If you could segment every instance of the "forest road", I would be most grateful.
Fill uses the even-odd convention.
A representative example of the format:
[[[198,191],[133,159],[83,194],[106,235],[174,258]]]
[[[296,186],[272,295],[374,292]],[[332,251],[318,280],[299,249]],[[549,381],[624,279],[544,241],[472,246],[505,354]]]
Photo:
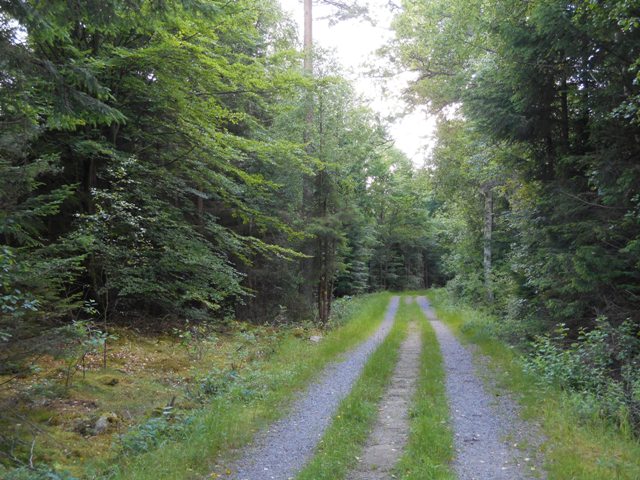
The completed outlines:
[[[315,383],[311,384],[308,388],[294,403],[286,416],[270,425],[267,429],[257,434],[253,442],[243,450],[239,458],[228,467],[232,474],[224,477],[236,480],[291,480],[312,456],[318,443],[336,411],[341,400],[345,398],[358,378],[369,356],[387,336],[393,325],[400,298],[394,295],[391,300],[382,323],[373,335],[351,351],[344,354],[344,360],[329,365]]]
[[[534,455],[544,440],[537,426],[520,419],[518,406],[508,393],[500,390],[492,381],[488,388],[477,373],[488,374],[488,370],[479,372],[488,365],[480,359],[476,366],[471,350],[460,343],[445,324],[439,321],[426,298],[421,296],[416,300],[434,328],[441,349],[446,378],[446,388],[454,436],[455,456],[453,466],[459,480],[512,480],[545,479],[545,474],[540,465],[541,460]],[[517,446],[528,445],[528,451],[522,450]]]

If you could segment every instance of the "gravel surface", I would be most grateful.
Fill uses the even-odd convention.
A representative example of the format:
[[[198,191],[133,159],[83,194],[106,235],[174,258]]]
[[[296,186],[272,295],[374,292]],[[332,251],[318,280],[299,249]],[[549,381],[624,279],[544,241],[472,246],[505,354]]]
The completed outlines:
[[[446,375],[446,388],[450,408],[456,454],[453,466],[460,480],[520,480],[544,478],[544,474],[527,452],[516,448],[514,438],[523,440],[530,436],[533,444],[538,444],[539,436],[535,425],[529,425],[518,417],[518,406],[506,395],[488,392],[482,381],[477,374],[471,351],[458,342],[446,325],[438,321],[426,298],[420,296],[418,303],[431,322],[440,344]]]
[[[340,402],[350,391],[353,384],[359,376],[369,356],[388,334],[392,326],[399,302],[399,297],[393,297],[381,325],[374,335],[345,355],[345,359],[329,365],[318,380],[309,387],[292,406],[289,414],[256,436],[254,443],[245,449],[238,460],[230,467],[231,475],[227,477],[237,480],[285,480],[293,478],[311,457],[323,433],[329,424]]]
[[[420,357],[422,345],[420,332],[414,321],[409,324],[407,337],[401,344],[397,363],[389,386],[382,398],[378,407],[378,417],[357,464],[347,477],[348,480],[386,480],[394,478],[392,474],[393,468],[399,459],[408,440],[410,428],[409,419],[409,409],[411,401],[414,395],[420,372]]]

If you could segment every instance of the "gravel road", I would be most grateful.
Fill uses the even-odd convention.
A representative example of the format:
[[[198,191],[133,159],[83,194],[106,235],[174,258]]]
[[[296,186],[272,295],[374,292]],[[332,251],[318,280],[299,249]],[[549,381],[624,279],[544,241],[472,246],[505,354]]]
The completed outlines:
[[[453,466],[460,480],[523,480],[544,478],[544,474],[529,454],[514,447],[514,443],[527,438],[529,445],[537,445],[540,440],[536,427],[525,422],[518,417],[518,406],[509,398],[508,394],[497,396],[488,392],[482,381],[477,375],[472,353],[456,339],[446,325],[438,321],[426,298],[420,296],[417,301],[434,328],[441,348],[446,376],[446,388],[451,414],[456,454]]]
[[[369,356],[388,334],[392,326],[399,303],[399,297],[393,297],[386,312],[383,322],[374,335],[345,355],[344,360],[329,365],[318,379],[294,402],[288,415],[257,435],[253,443],[244,450],[238,460],[230,466],[231,476],[225,477],[237,480],[285,480],[293,478],[311,457],[323,433],[329,424],[340,402],[350,391],[353,384],[359,376]]]

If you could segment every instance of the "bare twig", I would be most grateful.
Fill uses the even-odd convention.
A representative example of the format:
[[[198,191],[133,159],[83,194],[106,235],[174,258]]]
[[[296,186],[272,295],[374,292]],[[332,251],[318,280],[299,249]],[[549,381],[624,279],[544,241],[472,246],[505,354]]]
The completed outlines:
[[[35,436],[32,442],[30,450],[29,463],[29,467],[32,469],[34,469],[33,459],[34,455],[34,450],[36,441],[36,437]]]
[[[584,204],[595,207],[612,210],[627,210],[623,207],[609,206],[596,203],[590,202],[576,195],[574,195],[563,190],[557,190],[562,194],[568,197],[576,200]]]

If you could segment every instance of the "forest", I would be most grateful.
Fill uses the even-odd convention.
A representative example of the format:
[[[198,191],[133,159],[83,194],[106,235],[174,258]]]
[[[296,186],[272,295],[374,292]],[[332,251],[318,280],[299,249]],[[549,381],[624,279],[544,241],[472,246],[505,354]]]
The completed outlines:
[[[294,22],[275,0],[0,0],[0,443],[0,473],[16,471],[14,478],[47,478],[33,461],[39,422],[25,419],[25,411],[65,397],[87,370],[108,371],[112,346],[131,335],[178,339],[192,359],[201,360],[199,340],[229,333],[259,336],[301,331],[323,334],[336,326],[358,298],[374,292],[442,289],[451,299],[494,317],[491,334],[523,352],[527,370],[577,396],[586,416],[596,414],[637,438],[640,425],[640,4],[627,0],[405,0],[394,2],[393,39],[378,54],[387,62],[382,76],[405,70],[415,74],[403,95],[408,105],[425,108],[438,119],[436,144],[421,167],[394,145],[387,122],[358,95],[329,50],[303,48]],[[331,2],[339,17],[366,16],[366,2]]]

